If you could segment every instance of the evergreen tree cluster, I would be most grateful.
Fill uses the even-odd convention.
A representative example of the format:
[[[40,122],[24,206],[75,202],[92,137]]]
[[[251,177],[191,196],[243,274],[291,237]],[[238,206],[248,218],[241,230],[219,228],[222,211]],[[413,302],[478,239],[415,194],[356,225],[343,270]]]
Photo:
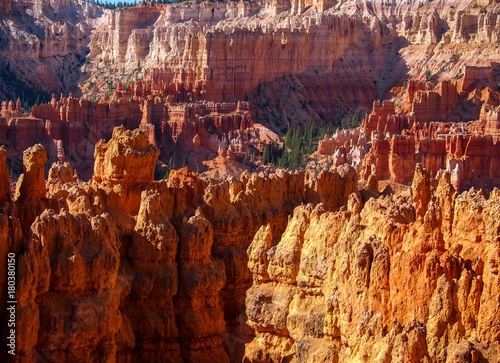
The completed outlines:
[[[262,159],[264,164],[270,163],[291,170],[304,169],[308,161],[308,155],[312,154],[317,148],[319,141],[326,135],[332,135],[338,128],[345,129],[349,129],[357,127],[361,125],[362,117],[361,113],[357,111],[351,116],[346,116],[341,119],[339,123],[335,125],[331,122],[325,125],[319,126],[310,121],[304,129],[298,128],[288,128],[284,138],[283,148],[274,142],[265,147],[262,154]]]
[[[89,3],[97,5],[107,9],[113,9],[117,8],[135,6],[137,3],[137,1],[120,1],[115,4],[114,2],[95,0],[87,0]]]
[[[341,119],[340,128],[343,129],[351,129],[360,126],[363,118],[360,112],[356,111],[352,116],[348,116],[344,117]]]
[[[272,143],[267,145],[263,150],[262,157],[264,164],[272,163],[277,165],[280,161],[282,156],[282,149],[277,143],[273,141]]]
[[[304,130],[297,128],[290,128],[288,129],[284,139],[283,149],[281,158],[278,163],[278,166],[293,170],[305,168],[307,161],[307,156],[313,152],[314,144],[317,144],[317,135],[318,127],[315,127],[314,123],[310,122]]]

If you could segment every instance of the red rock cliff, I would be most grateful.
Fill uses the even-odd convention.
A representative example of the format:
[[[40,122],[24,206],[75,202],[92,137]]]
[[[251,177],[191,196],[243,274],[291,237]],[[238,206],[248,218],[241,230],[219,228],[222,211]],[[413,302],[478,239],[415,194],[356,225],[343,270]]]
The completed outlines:
[[[96,147],[96,170],[92,183],[75,182],[67,165],[56,164],[50,172],[49,190],[39,194],[39,170],[45,160],[33,158],[44,153],[40,146],[25,153],[26,175],[18,188],[25,198],[46,198],[27,229],[23,209],[30,206],[17,201],[18,214],[12,210],[8,199],[4,201],[3,235],[17,258],[17,355],[20,362],[42,357],[47,361],[104,359],[156,361],[160,355],[166,361],[192,361],[279,360],[286,356],[308,359],[370,361],[381,354],[400,360],[417,361],[422,358],[460,361],[462,354],[497,360],[498,331],[491,314],[498,310],[495,243],[498,238],[498,191],[486,198],[475,190],[455,195],[450,173],[444,174],[434,192],[428,172],[419,165],[411,191],[368,199],[358,193],[355,170],[346,166],[328,171],[299,173],[242,174],[240,178],[206,182],[185,169],[173,173],[168,181],[154,182],[151,175],[158,152],[148,143],[146,133],[116,128],[111,140]],[[25,194],[23,183],[34,185]]]
[[[495,245],[498,238],[496,227],[491,224],[498,214],[498,191],[486,198],[475,190],[454,195],[449,174],[441,179],[438,190],[432,191],[428,175],[418,166],[412,191],[414,195],[392,195],[369,200],[364,205],[335,212],[327,212],[319,205],[300,206],[296,208],[277,244],[270,243],[275,237],[267,226],[262,226],[249,248],[249,266],[254,278],[253,286],[247,291],[245,304],[247,323],[255,331],[255,337],[245,348],[245,362],[279,361],[287,357],[305,361],[350,361],[371,362],[383,356],[396,361],[415,362],[423,360],[465,362],[498,359],[497,348],[484,348],[490,344],[497,347],[498,326],[493,321],[498,302],[493,291],[498,281],[497,271],[498,249]],[[477,334],[481,334],[481,342],[476,340]]]
[[[371,149],[366,155],[360,168],[361,178],[365,180],[374,172],[378,179],[387,179],[399,183],[410,183],[415,165],[419,162],[430,171],[433,177],[437,177],[440,170],[447,170],[452,173],[452,181],[455,187],[461,191],[474,187],[486,188],[490,190],[497,186],[500,176],[497,166],[500,150],[498,143],[498,121],[495,117],[495,110],[498,106],[498,93],[486,87],[480,93],[477,89],[470,93],[458,92],[458,85],[451,82],[443,82],[439,84],[436,91],[415,90],[415,82],[409,82],[407,89],[396,97],[396,102],[403,98],[406,103],[397,112],[394,106],[394,101],[384,101],[382,108],[378,102],[374,103],[373,112],[364,119],[361,129],[365,134]],[[470,122],[459,122],[460,117],[470,118]],[[453,110],[472,110],[471,114]]]

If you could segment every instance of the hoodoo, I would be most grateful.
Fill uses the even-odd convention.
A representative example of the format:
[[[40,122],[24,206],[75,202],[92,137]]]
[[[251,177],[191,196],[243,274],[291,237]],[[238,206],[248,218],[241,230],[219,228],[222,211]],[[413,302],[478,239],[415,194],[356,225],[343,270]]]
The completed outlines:
[[[391,1],[298,0],[193,2],[141,1],[0,0],[0,313],[2,361],[29,362],[353,362],[497,363],[500,359],[499,287],[500,247],[500,3],[491,0]]]

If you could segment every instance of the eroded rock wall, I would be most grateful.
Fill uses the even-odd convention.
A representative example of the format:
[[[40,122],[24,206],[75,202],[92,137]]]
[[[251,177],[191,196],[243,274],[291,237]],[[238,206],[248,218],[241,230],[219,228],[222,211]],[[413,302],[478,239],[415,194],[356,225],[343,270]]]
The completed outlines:
[[[492,322],[499,307],[498,300],[491,292],[498,283],[497,264],[498,256],[498,190],[487,197],[476,191],[455,194],[448,174],[443,175],[436,190],[431,190],[430,173],[418,166],[412,188],[412,194],[382,196],[361,201],[359,196],[352,194],[345,210],[328,213],[321,204],[300,206],[296,208],[277,244],[272,244],[273,234],[265,225],[260,228],[249,248],[249,267],[253,274],[253,285],[247,292],[245,303],[247,322],[255,331],[255,337],[245,348],[245,362],[291,361],[312,362],[322,361],[343,362],[404,361],[456,362],[491,361],[498,359],[498,324]]]
[[[205,102],[173,104],[171,96],[163,94],[152,95],[149,88],[141,83],[132,87],[117,90],[111,100],[105,99],[94,101],[77,98],[71,94],[67,97],[61,95],[58,100],[54,94],[50,102],[33,106],[30,114],[23,112],[20,100],[16,104],[12,101],[2,102],[0,140],[10,151],[11,158],[37,143],[43,144],[50,161],[69,162],[83,180],[91,179],[94,162],[94,147],[102,139],[109,140],[115,127],[122,125],[130,130],[139,127],[147,133],[149,141],[160,150],[160,160],[166,164],[170,162],[170,167],[188,165],[196,171],[204,167],[202,162],[220,151],[241,161],[249,149],[260,151],[270,142],[264,135],[268,128],[261,126],[255,129],[248,102],[222,103]],[[175,165],[169,159],[177,158]],[[11,174],[16,175],[16,170],[11,170]]]
[[[68,1],[42,1],[36,0],[22,1],[11,0],[0,3],[0,31],[2,35],[0,93],[2,99],[16,98],[20,97],[31,104],[37,101],[48,100],[52,92],[62,92],[67,93],[77,91],[82,74],[80,68],[85,62],[91,34],[95,20],[100,17],[102,12],[100,8],[85,1],[76,0]]]
[[[498,120],[496,113],[499,106],[497,92],[487,87],[481,90],[475,89],[471,92],[459,92],[459,84],[452,82],[440,82],[434,90],[424,90],[426,84],[422,82],[410,81],[405,89],[399,92],[392,101],[374,102],[372,111],[363,121],[360,131],[364,133],[370,150],[366,154],[361,164],[355,164],[351,156],[350,164],[359,166],[360,178],[366,180],[374,172],[379,179],[388,179],[393,182],[406,184],[411,182],[415,166],[419,163],[423,165],[437,178],[440,171],[447,170],[452,174],[452,181],[455,188],[461,192],[472,187],[492,189],[497,185],[500,177],[497,166],[500,150],[498,142]],[[342,145],[335,141],[337,135],[324,141],[330,143],[330,153],[342,153]],[[350,149],[359,150],[363,143],[351,136]],[[396,109],[395,104],[400,102],[400,106]],[[319,148],[318,153],[325,152]],[[459,122],[464,119],[469,122]]]
[[[18,302],[18,360],[25,361],[41,357],[49,361],[107,359],[156,361],[161,356],[164,361],[202,362],[210,359],[229,361],[243,356],[243,343],[248,338],[240,333],[244,325],[239,319],[246,291],[251,285],[251,275],[248,269],[246,250],[259,226],[269,223],[275,235],[280,235],[293,208],[304,202],[323,203],[332,210],[340,208],[356,187],[355,171],[347,166],[330,171],[299,173],[280,172],[270,175],[245,173],[239,178],[220,182],[203,180],[196,174],[184,169],[172,173],[168,181],[153,182],[153,171],[158,152],[149,142],[147,134],[141,130],[129,131],[119,126],[108,143],[102,141],[96,146],[94,176],[89,183],[76,181],[71,166],[59,162],[53,165],[46,184],[42,176],[47,155],[40,144],[24,153],[25,174],[19,180],[13,206],[6,195],[5,224],[6,246],[18,255]]]
[[[499,195],[496,189],[487,197],[477,190],[456,194],[450,173],[444,173],[434,188],[430,171],[418,165],[411,189],[380,194],[375,186],[358,192],[355,169],[345,166],[328,170],[291,173],[282,171],[270,175],[243,173],[239,179],[231,177],[223,181],[205,180],[184,168],[172,173],[168,180],[154,183],[152,172],[157,153],[142,130],[128,131],[122,127],[115,129],[111,141],[96,147],[96,165],[92,183],[76,182],[70,164],[55,163],[45,184],[41,172],[46,159],[41,145],[25,152],[25,172],[13,203],[6,194],[2,212],[3,260],[9,251],[17,255],[17,361],[43,358],[48,361],[101,359],[127,361],[205,362],[209,359],[220,361],[279,361],[285,358],[300,361],[364,361],[383,360],[465,362],[470,357],[495,361],[498,357],[497,295]]]
[[[345,107],[353,112],[358,108],[367,108],[375,99],[383,97],[395,85],[401,85],[406,78],[437,80],[459,80],[462,90],[498,83],[498,67],[488,68],[500,61],[495,45],[499,41],[498,3],[448,0],[433,4],[415,1],[390,3],[376,1],[353,3],[347,2],[301,1],[223,3],[177,4],[142,4],[138,6],[107,10],[80,0],[46,2],[31,0],[4,3],[0,24],[5,34],[4,61],[5,69],[0,96],[35,101],[33,90],[44,91],[47,98],[51,92],[82,93],[89,97],[110,95],[121,86],[150,80],[153,90],[168,90],[174,99],[183,102],[203,99],[217,102],[247,100],[252,103],[254,116],[272,121],[273,128],[278,131],[286,124],[303,124],[311,118],[316,121],[336,120],[339,108]],[[422,102],[432,102],[434,94],[418,96]]]
[[[99,57],[118,63],[105,66],[108,80],[119,83],[134,75],[153,81],[153,89],[169,88],[176,97],[189,90],[188,98],[221,101],[249,99],[258,118],[272,120],[275,129],[286,123],[303,124],[305,120],[327,121],[336,117],[338,108],[347,107],[352,111],[359,107],[367,108],[372,101],[385,95],[396,84],[402,85],[405,77],[434,80],[459,79],[464,91],[479,85],[495,84],[498,74],[487,69],[500,60],[494,46],[498,39],[498,4],[448,0],[434,4],[411,1],[403,3],[361,2],[356,4],[345,2],[278,2],[227,4],[203,3],[187,7],[181,5],[147,6],[107,13],[97,27],[90,45],[92,63],[89,80],[84,87],[85,92],[102,92],[106,85],[93,75],[103,72]],[[424,109],[432,116],[432,108]],[[482,57],[474,56],[481,51]]]

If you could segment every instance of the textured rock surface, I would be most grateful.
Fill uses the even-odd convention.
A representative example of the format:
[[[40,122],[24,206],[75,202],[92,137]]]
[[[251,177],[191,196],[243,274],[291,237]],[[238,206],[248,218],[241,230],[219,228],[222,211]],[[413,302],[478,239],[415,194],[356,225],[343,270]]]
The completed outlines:
[[[407,74],[417,77],[427,76],[429,82],[409,80],[406,94],[397,98],[398,107],[389,101],[374,105],[372,113],[363,124],[365,137],[355,134],[345,137],[338,135],[321,143],[319,154],[332,154],[332,163],[337,166],[347,162],[356,167],[362,164],[361,177],[366,180],[374,163],[379,179],[387,179],[399,183],[409,183],[416,163],[423,163],[435,176],[439,169],[454,170],[455,187],[462,191],[470,186],[491,187],[496,183],[497,136],[491,139],[462,136],[449,139],[443,148],[443,135],[462,132],[465,126],[439,125],[435,122],[445,122],[484,119],[487,124],[483,129],[485,133],[497,134],[498,126],[494,114],[498,104],[498,95],[486,86],[496,87],[497,56],[490,46],[484,52],[484,56],[472,59],[472,53],[481,47],[463,35],[485,20],[476,14],[479,10],[451,2],[436,7],[418,6],[415,2],[394,8],[377,4],[370,12],[366,6],[363,10],[367,18],[362,21],[356,15],[349,17],[337,14],[337,8],[330,8],[319,17],[313,12],[285,21],[272,16],[273,10],[266,5],[257,16],[236,18],[229,5],[216,5],[212,17],[205,3],[195,6],[188,11],[180,6],[146,7],[109,12],[106,16],[114,20],[97,28],[91,56],[108,58],[104,73],[112,75],[137,72],[148,80],[124,88],[119,77],[109,82],[118,82],[116,96],[138,96],[152,93],[165,95],[168,101],[187,101],[206,98],[220,100],[250,97],[250,111],[276,129],[282,129],[284,122],[292,125],[313,115],[313,120],[325,119],[344,102],[322,89],[333,86],[342,88],[347,103],[355,100],[357,104],[366,106],[369,100],[386,93],[393,84],[400,82],[402,61],[409,66]],[[143,115],[141,125],[165,156],[164,163],[172,156],[170,144],[173,140],[180,150],[187,153],[224,152],[241,157],[249,148],[262,149],[259,136],[252,131],[242,131],[251,123],[243,116],[192,118],[199,112],[211,112],[209,108],[181,105],[166,106],[164,102],[150,99],[141,107]],[[243,56],[228,50],[243,44],[251,44],[244,49],[261,49],[269,33],[275,38],[281,35],[282,51],[273,49],[276,42],[269,43],[272,51],[261,57],[255,53]],[[337,45],[337,49],[318,50],[310,41],[311,33],[317,40],[332,36],[327,27],[341,33],[334,41],[320,41],[327,44]],[[386,68],[382,80],[362,68],[367,63]],[[495,25],[475,41],[494,44]],[[354,42],[367,45],[361,48],[376,50],[376,54],[362,54],[346,45]],[[378,27],[384,30],[368,38],[357,33],[363,29]],[[199,170],[202,163],[198,159],[184,156],[183,160],[193,169]],[[493,4],[480,10],[493,20],[498,10]],[[148,49],[137,50],[137,37],[150,45]],[[433,90],[433,84],[439,79],[448,79],[453,77],[459,81],[442,81]],[[467,143],[483,145],[459,152]],[[342,10],[350,15],[354,8],[346,3]],[[395,9],[389,24],[387,18],[387,9]],[[290,64],[274,60],[300,58]],[[221,142],[221,131],[229,137],[229,143]],[[123,73],[113,62],[116,58],[122,62]],[[423,46],[429,59],[423,62],[421,58]],[[394,52],[393,47],[401,48],[402,60]],[[377,95],[370,93],[372,83],[377,85]],[[405,10],[417,11],[415,16],[404,15]],[[102,79],[100,62],[97,62],[98,78]],[[326,63],[325,57],[336,59],[332,65]],[[354,77],[361,84],[354,86],[349,83]],[[344,50],[343,57],[338,59],[338,47]],[[295,51],[295,47],[312,50],[308,52]],[[400,44],[402,37],[408,39],[410,44]],[[157,69],[159,61],[164,63],[165,69]],[[370,94],[361,95],[358,86]],[[372,151],[363,162],[371,143]],[[379,136],[369,144],[375,131]],[[249,69],[253,72],[241,72],[234,69]],[[191,38],[189,42],[182,41],[187,34]],[[434,138],[441,140],[428,142],[427,137]],[[166,29],[163,21],[174,26]],[[260,74],[247,80],[248,74]],[[428,69],[420,68],[425,63]],[[275,69],[286,66],[286,70]]]
[[[365,180],[374,172],[379,179],[389,179],[393,182],[406,184],[411,182],[416,164],[422,164],[436,179],[440,170],[447,170],[452,173],[452,181],[455,188],[460,191],[473,187],[485,188],[490,190],[497,186],[500,180],[499,170],[497,165],[500,154],[498,131],[498,120],[494,111],[499,107],[498,92],[486,87],[479,95],[478,88],[471,92],[458,92],[458,85],[451,82],[438,83],[436,91],[426,91],[419,89],[424,87],[423,83],[411,81],[408,86],[397,94],[394,101],[375,102],[371,113],[364,120],[360,130],[366,134],[367,144],[366,148],[371,148],[360,165],[351,158],[350,164],[359,166],[360,177]],[[334,143],[331,152],[340,153],[341,146]],[[397,111],[394,102],[403,102]],[[470,122],[460,122],[460,117]],[[354,144],[354,136],[349,143]]]
[[[95,152],[95,162],[94,175],[93,179],[98,183],[122,184],[124,185],[138,183],[151,183],[154,178],[154,167],[158,153],[150,143],[145,133],[138,130],[130,131],[122,126],[114,129],[112,138],[108,143],[101,141],[96,145]]]
[[[282,361],[313,362],[464,362],[499,361],[498,286],[500,211],[498,138],[500,97],[498,90],[498,4],[488,1],[392,2],[381,1],[226,3],[147,5],[106,12],[79,0],[0,2],[3,66],[0,88],[15,100],[20,88],[66,92],[82,79],[81,92],[100,101],[60,96],[25,113],[20,100],[1,103],[0,138],[10,152],[0,149],[0,321],[5,329],[6,255],[14,251],[17,261],[17,361],[39,361],[259,362]],[[202,165],[196,155],[215,155],[230,161],[271,141],[270,133],[253,122],[265,120],[275,131],[311,120],[336,121],[341,105],[353,111],[385,96],[392,87],[395,98],[374,104],[361,129],[339,132],[321,142],[318,154],[330,154],[330,164],[295,172],[278,170],[209,179],[185,168],[173,171],[166,180],[154,181],[155,165],[179,156],[179,164]],[[8,156],[23,153],[23,174],[17,182],[12,201],[7,168]],[[356,171],[354,165],[367,184],[359,192]],[[46,157],[54,163],[45,181]],[[74,170],[87,174],[88,182],[79,181]]]
[[[42,145],[38,144],[24,151],[23,156],[24,172],[20,177],[16,185],[16,191],[14,197],[14,201],[35,200],[45,198],[46,194],[46,188],[44,174],[44,167],[47,160],[46,152]]]
[[[112,139],[108,143],[102,142],[96,147],[96,166],[93,180],[88,183],[77,182],[69,164],[57,163],[50,169],[47,187],[43,178],[44,150],[40,145],[25,152],[26,175],[18,182],[17,213],[7,208],[4,215],[12,218],[5,226],[6,245],[18,253],[18,352],[21,362],[40,356],[49,361],[70,360],[91,360],[95,357],[156,361],[160,355],[167,361],[227,361],[243,358],[243,343],[249,339],[240,316],[245,295],[252,283],[246,251],[259,227],[267,223],[270,234],[280,235],[293,208],[304,202],[324,202],[332,210],[337,210],[347,203],[347,198],[356,188],[355,171],[347,166],[330,171],[295,173],[280,171],[270,175],[245,173],[238,179],[207,183],[186,169],[173,172],[168,181],[154,182],[152,172],[158,153],[148,141],[147,134],[139,130],[129,131],[120,126],[114,130]],[[274,275],[283,274],[277,265]],[[24,193],[26,183],[33,187]]]
[[[255,117],[269,120],[277,130],[287,123],[304,123],[309,119],[325,121],[336,118],[339,107],[348,107],[353,111],[360,106],[366,108],[376,99],[386,95],[395,84],[401,85],[406,78],[438,80],[459,79],[461,92],[496,84],[497,72],[489,66],[500,60],[496,46],[499,30],[498,3],[448,0],[432,4],[413,0],[402,3],[375,1],[346,2],[320,1],[288,1],[257,3],[218,3],[147,5],[108,11],[80,0],[50,1],[29,0],[21,2],[13,0],[10,13],[8,2],[2,8],[0,23],[6,34],[4,52],[5,77],[1,86],[3,97],[21,97],[24,88],[32,98],[32,90],[41,89],[45,92],[82,92],[90,97],[97,95],[110,97],[115,91],[126,93],[131,83],[143,80],[150,85],[138,87],[134,92],[139,97],[145,89],[167,93],[175,103],[202,99],[221,102],[249,99]],[[414,97],[417,102],[416,113],[429,103],[435,103],[436,95],[416,87]],[[454,111],[446,106],[456,95],[451,91],[437,107],[452,117]],[[426,108],[422,111],[431,117],[433,108]]]
[[[160,151],[160,159],[171,167],[184,165],[188,165],[194,170],[206,171],[203,161],[220,152],[227,158],[242,161],[248,151],[259,152],[278,136],[268,137],[270,131],[262,125],[254,126],[247,102],[229,103],[196,103],[172,105],[169,97],[150,95],[145,92],[140,96],[124,95],[116,96],[111,100],[91,101],[76,98],[71,95],[57,99],[53,94],[50,103],[33,106],[30,116],[24,115],[19,101],[17,106],[11,101],[2,103],[2,114],[5,128],[0,131],[0,142],[4,142],[9,150],[19,153],[36,143],[42,144],[46,150],[49,159],[62,162],[69,162],[78,173],[79,177],[85,180],[90,179],[94,165],[94,147],[101,139],[110,140],[114,127],[122,125],[129,129],[140,128],[147,133],[149,139]]]
[[[500,56],[496,49],[499,30],[497,3],[450,0],[432,4],[409,1],[405,3],[364,2],[319,2],[215,3],[154,5],[148,4],[108,11],[81,1],[12,1],[12,10],[2,12],[1,23],[6,35],[6,81],[14,77],[17,83],[41,80],[37,88],[47,92],[74,91],[96,101],[81,99],[68,95],[34,107],[30,118],[22,109],[22,101],[1,103],[0,140],[20,153],[34,143],[42,143],[50,160],[69,161],[84,180],[89,179],[93,168],[93,147],[102,138],[109,139],[113,128],[122,124],[131,129],[141,127],[160,151],[157,177],[165,175],[170,168],[188,165],[192,170],[206,171],[203,161],[218,155],[241,162],[247,153],[259,153],[270,140],[260,128],[252,127],[255,120],[280,133],[288,127],[313,121],[338,123],[343,113],[368,108],[376,98],[385,98],[392,89],[397,94],[393,101],[377,102],[363,125],[363,132],[339,133],[319,145],[319,154],[331,155],[331,165],[341,165],[346,162],[357,168],[363,180],[371,174],[373,163],[378,177],[398,183],[409,183],[416,163],[421,163],[435,176],[440,169],[452,170],[454,186],[461,191],[473,186],[490,188],[497,184],[498,124],[499,96],[497,90]],[[484,123],[477,131],[454,122],[479,120]],[[57,67],[61,59],[75,59],[71,68]],[[9,83],[4,88],[11,91],[17,88]],[[77,80],[82,81],[78,90],[74,86]],[[470,135],[455,135],[466,130]]]
[[[2,33],[2,45],[0,65],[1,72],[0,87],[0,99],[21,97],[34,103],[36,99],[48,99],[52,92],[67,92],[76,91],[82,74],[79,69],[83,65],[88,49],[93,24],[101,12],[97,7],[85,1],[75,0],[52,0],[48,1],[36,0],[23,1],[17,0],[5,0],[0,5],[0,29]]]
[[[498,359],[497,284],[499,193],[495,190],[487,198],[475,190],[456,195],[449,173],[443,173],[435,190],[431,175],[418,165],[411,190],[380,195],[375,188],[358,193],[354,169],[346,166],[329,171],[298,173],[279,172],[270,175],[243,173],[240,178],[208,183],[186,169],[173,172],[168,181],[153,182],[152,172],[157,154],[144,132],[116,128],[110,142],[97,147],[96,173],[91,183],[76,182],[69,164],[56,164],[50,169],[47,193],[43,179],[36,178],[45,161],[43,148],[37,146],[25,153],[26,176],[20,183],[31,182],[31,195],[20,193],[15,213],[6,199],[2,216],[3,259],[7,250],[17,252],[18,359],[25,362],[40,356],[47,361],[104,359],[109,360],[182,361],[278,361],[286,358],[301,361],[372,361],[380,358],[405,361],[456,361],[467,355],[494,361]],[[28,203],[33,198],[46,198],[38,210]],[[117,165],[126,166],[117,174],[112,172]],[[130,177],[136,170],[138,180]]]
[[[487,198],[475,191],[453,194],[449,176],[442,178],[436,191],[432,190],[425,172],[418,166],[413,188],[413,199],[408,195],[393,195],[367,200],[358,214],[352,209],[327,213],[320,204],[315,207],[311,205],[296,208],[277,244],[271,245],[272,236],[268,227],[261,227],[249,248],[249,265],[254,277],[254,284],[247,292],[245,303],[248,325],[254,329],[255,336],[245,349],[245,360],[249,362],[280,361],[287,359],[304,362],[328,361],[341,362],[403,361],[408,362],[494,361],[498,359],[498,324],[491,322],[499,308],[498,300],[491,292],[498,282],[497,270],[498,216],[498,190]]]
[[[495,83],[496,72],[489,69],[489,64],[500,60],[494,45],[498,39],[498,6],[495,2],[474,5],[474,1],[448,1],[433,4],[411,0],[405,3],[369,2],[267,2],[261,5],[253,3],[199,4],[186,8],[180,5],[144,7],[107,13],[98,22],[90,46],[92,63],[89,90],[105,92],[106,84],[98,80],[101,70],[117,83],[136,73],[152,82],[152,89],[166,89],[176,100],[202,99],[217,101],[233,101],[248,96],[258,119],[275,119],[281,122],[271,121],[276,129],[286,123],[301,123],[310,118],[324,121],[337,117],[333,111],[341,106],[367,107],[371,101],[386,94],[394,84],[402,84],[405,77],[436,80],[459,78],[460,89],[469,91],[473,88]],[[432,118],[433,109],[425,105],[435,101],[436,95],[416,87],[414,98],[418,101],[415,110]],[[453,117],[451,105],[456,94],[449,92],[436,108]],[[103,67],[99,57],[112,63]]]

